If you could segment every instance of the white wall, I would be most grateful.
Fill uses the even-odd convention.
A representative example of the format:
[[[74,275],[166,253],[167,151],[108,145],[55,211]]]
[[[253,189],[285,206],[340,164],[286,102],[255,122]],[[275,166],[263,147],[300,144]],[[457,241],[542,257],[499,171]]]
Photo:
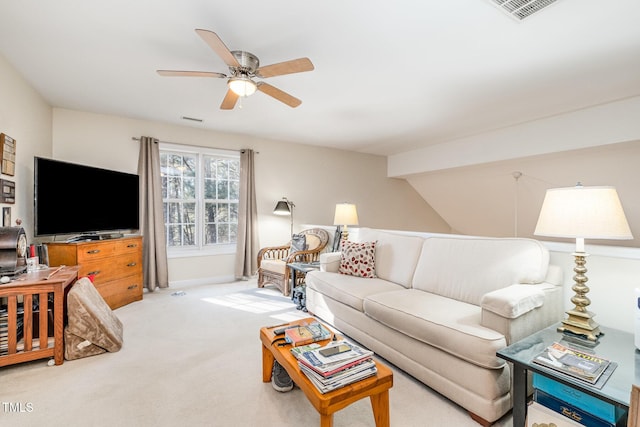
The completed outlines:
[[[407,180],[451,226],[457,233],[477,235],[532,237],[547,188],[572,187],[579,181],[586,186],[609,185],[616,187],[635,239],[622,241],[593,241],[598,244],[636,247],[640,246],[640,195],[637,184],[640,180],[640,140],[549,154],[444,170],[410,176]],[[511,174],[517,170],[523,174],[517,182]],[[518,227],[517,234],[515,230],[516,222]]]
[[[49,156],[51,152],[51,146],[52,112],[51,108],[14,69],[0,54],[0,92],[2,96],[0,102],[0,131],[16,140],[16,168],[14,176],[2,175],[0,178],[15,182],[16,186],[16,204],[1,204],[0,207],[10,207],[12,212],[12,226],[18,218],[22,219],[22,224],[29,239],[33,236],[33,156]]]
[[[189,127],[55,108],[53,112],[53,158],[130,172],[137,172],[138,144],[132,137],[151,136],[165,142],[231,149],[251,148],[256,151],[255,169],[261,246],[279,245],[288,242],[290,226],[289,218],[272,215],[276,202],[284,196],[295,202],[294,219],[294,232],[300,229],[301,224],[332,224],[335,203],[348,201],[357,205],[361,225],[438,232],[449,232],[450,228],[404,180],[386,177],[386,161],[384,157],[310,146],[250,138]],[[170,259],[169,278],[172,283],[228,280],[233,277],[234,258],[231,254],[190,258]]]

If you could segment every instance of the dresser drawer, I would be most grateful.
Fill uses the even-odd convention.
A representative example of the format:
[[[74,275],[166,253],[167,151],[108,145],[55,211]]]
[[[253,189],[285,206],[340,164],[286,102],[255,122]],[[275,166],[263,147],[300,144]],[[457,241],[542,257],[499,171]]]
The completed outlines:
[[[135,301],[142,300],[143,296],[142,272],[135,275],[112,281],[100,284],[100,283],[95,284],[97,290],[110,307],[113,309],[120,307]]]
[[[103,242],[99,243],[92,243],[84,244],[78,247],[77,256],[77,264],[83,264],[92,260],[97,259],[101,259],[106,257],[113,256],[116,252],[116,245],[110,242],[106,243]]]
[[[93,275],[95,284],[107,282],[136,274],[142,271],[142,254],[138,251],[111,257],[106,260],[97,259],[85,262],[80,265],[79,276],[86,276]]]
[[[142,244],[140,239],[122,239],[124,240],[119,240],[115,242],[115,252],[119,254],[130,252],[140,252]]]

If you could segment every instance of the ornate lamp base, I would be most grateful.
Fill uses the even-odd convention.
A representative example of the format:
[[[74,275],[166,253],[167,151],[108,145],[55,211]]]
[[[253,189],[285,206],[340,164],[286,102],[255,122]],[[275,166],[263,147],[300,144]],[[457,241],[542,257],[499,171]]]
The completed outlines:
[[[574,268],[575,275],[574,277],[575,283],[572,289],[576,294],[570,300],[576,305],[573,309],[566,312],[569,317],[562,321],[562,325],[558,327],[558,331],[564,333],[572,338],[584,339],[593,343],[598,341],[599,336],[603,335],[599,328],[599,324],[592,319],[596,315],[586,309],[591,301],[586,295],[589,291],[589,287],[585,284],[588,280],[585,274],[587,270],[585,266],[587,254],[584,252],[574,252],[576,266]]]
[[[558,327],[558,331],[569,335],[573,338],[583,338],[589,341],[597,342],[599,337],[604,334],[600,330],[597,322],[593,321],[593,313],[587,311],[586,313],[572,310],[566,312],[568,316],[568,318],[562,321],[562,325]]]

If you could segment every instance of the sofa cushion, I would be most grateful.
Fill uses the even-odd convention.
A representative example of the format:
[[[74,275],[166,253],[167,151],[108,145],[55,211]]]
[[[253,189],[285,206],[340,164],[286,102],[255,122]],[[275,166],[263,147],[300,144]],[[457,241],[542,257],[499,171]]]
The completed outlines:
[[[366,278],[351,276],[342,276],[334,273],[321,271],[312,271],[307,273],[306,278],[306,286],[326,296],[349,306],[361,312],[363,311],[363,301],[369,295],[404,289],[399,285],[377,278]]]
[[[343,240],[341,243],[341,260],[339,272],[347,275],[368,278],[376,278],[375,255],[376,242],[354,242]]]
[[[380,278],[399,284],[407,288],[411,286],[412,281],[417,262],[421,252],[424,238],[417,236],[411,236],[378,231],[367,228],[360,228],[358,232],[358,241],[377,241],[376,250],[376,275]]]
[[[506,339],[502,334],[480,325],[481,309],[477,306],[427,292],[411,289],[404,289],[396,291],[369,295],[365,300],[363,305],[365,313],[370,317],[397,331],[482,367],[496,369],[504,366],[504,360],[497,358],[496,351],[506,346]]]
[[[483,294],[515,284],[540,283],[544,281],[548,269],[549,257],[548,250],[539,242],[532,239],[510,238],[431,237],[424,240],[423,248],[418,262],[413,280],[414,288],[473,304],[480,305]]]

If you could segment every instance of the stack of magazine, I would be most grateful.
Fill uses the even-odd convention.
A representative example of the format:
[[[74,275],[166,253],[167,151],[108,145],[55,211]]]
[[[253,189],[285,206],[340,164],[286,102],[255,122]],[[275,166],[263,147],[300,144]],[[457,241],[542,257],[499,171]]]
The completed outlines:
[[[610,361],[592,354],[564,346],[556,342],[534,358],[533,362],[546,367],[550,368],[591,384],[595,384],[610,364]]]
[[[291,351],[298,361],[299,366],[301,370],[317,388],[323,394],[376,374],[377,369],[372,357],[373,352],[346,340],[337,340],[323,347],[317,344],[291,348]]]
[[[8,322],[8,312],[6,306],[0,306],[0,355],[8,354],[8,337],[9,333]],[[16,325],[17,327],[16,340],[19,341],[22,339],[23,331],[24,310],[22,306],[17,306],[17,312]]]

